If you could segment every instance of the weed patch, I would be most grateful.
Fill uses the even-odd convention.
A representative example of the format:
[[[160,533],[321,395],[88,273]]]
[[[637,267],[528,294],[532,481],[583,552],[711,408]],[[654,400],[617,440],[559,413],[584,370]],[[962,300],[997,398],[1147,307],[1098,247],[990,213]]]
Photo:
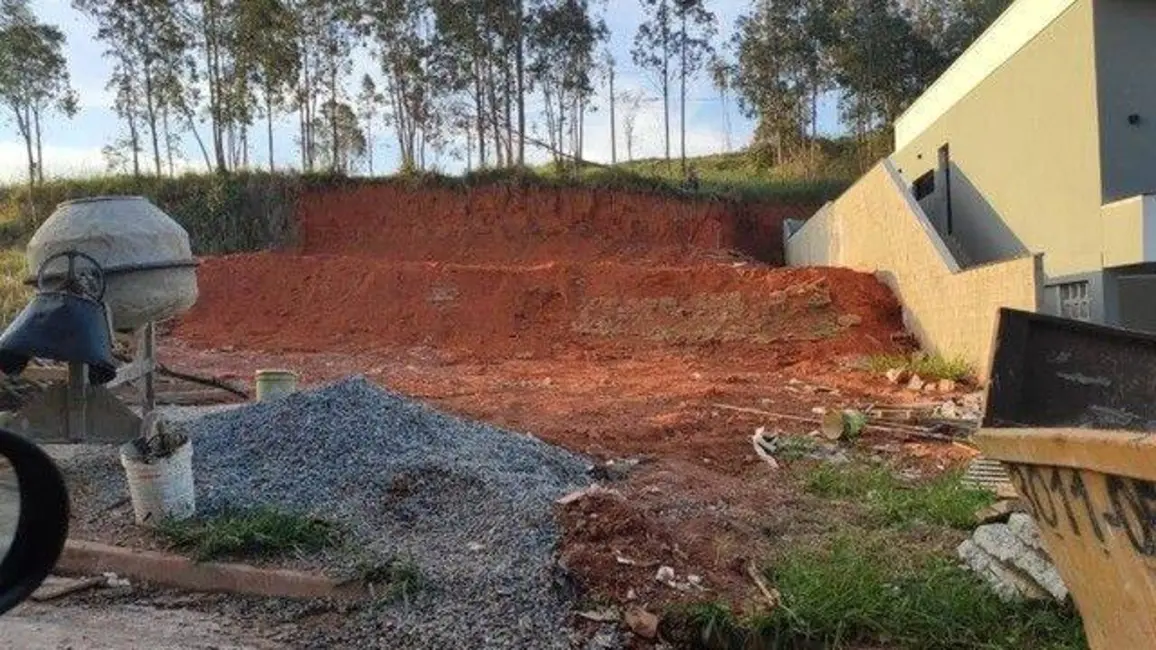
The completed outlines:
[[[677,613],[694,633],[695,646],[715,650],[745,650],[861,647],[865,645],[918,650],[1017,650],[1022,648],[1072,650],[1086,648],[1079,616],[1072,610],[1052,603],[1006,603],[997,598],[979,579],[949,560],[924,555],[912,557],[889,537],[864,535],[837,539],[829,548],[796,550],[783,557],[766,575],[782,595],[782,604],[770,613],[743,617],[716,603],[699,604]]]
[[[825,464],[817,467],[805,477],[805,490],[823,498],[855,500],[865,505],[869,512],[883,524],[904,525],[918,522],[969,530],[974,524],[975,511],[992,504],[995,497],[991,492],[964,486],[959,473],[947,473],[928,481],[912,484],[901,481],[887,468],[882,466],[860,466],[838,467]]]
[[[24,255],[23,251],[18,249],[0,250],[0,330],[7,326],[32,297],[33,289],[22,284],[26,275]]]
[[[379,602],[388,603],[400,601],[408,603],[412,596],[424,587],[425,581],[417,564],[410,558],[395,558],[384,564],[363,567],[360,572],[361,578],[368,586]]]
[[[969,362],[961,358],[945,358],[939,355],[917,352],[910,355],[892,355],[884,354],[867,357],[864,361],[864,368],[872,372],[883,373],[893,369],[901,369],[927,380],[947,379],[958,382],[969,381],[974,377],[974,370]]]
[[[257,509],[230,512],[214,518],[186,521],[166,521],[159,526],[158,533],[179,549],[192,552],[197,559],[202,561],[226,557],[271,557],[294,553],[307,553],[335,545],[340,537],[337,530],[327,522],[270,508]]]

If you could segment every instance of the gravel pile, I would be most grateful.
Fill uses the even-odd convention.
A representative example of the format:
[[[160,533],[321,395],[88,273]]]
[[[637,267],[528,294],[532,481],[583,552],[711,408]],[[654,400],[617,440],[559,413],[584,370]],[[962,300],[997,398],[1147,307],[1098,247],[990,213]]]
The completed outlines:
[[[268,505],[309,513],[335,522],[350,532],[357,552],[335,551],[332,561],[348,565],[408,556],[417,564],[426,585],[411,601],[357,616],[344,627],[349,638],[318,638],[317,644],[355,643],[359,647],[422,648],[567,648],[567,622],[571,596],[556,571],[554,554],[558,536],[551,506],[560,495],[589,483],[586,459],[532,438],[449,416],[379,388],[359,377],[321,389],[204,417],[186,424],[193,438],[198,508],[203,515],[233,507]]]

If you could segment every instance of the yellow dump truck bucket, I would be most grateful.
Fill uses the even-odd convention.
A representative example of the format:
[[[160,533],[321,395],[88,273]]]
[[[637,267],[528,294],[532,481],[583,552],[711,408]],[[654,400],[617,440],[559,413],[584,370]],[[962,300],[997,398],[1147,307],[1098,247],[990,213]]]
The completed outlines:
[[[1032,512],[1043,542],[1082,616],[1090,647],[1096,650],[1156,650],[1156,335],[1005,309],[1001,310],[983,423],[974,439],[985,456],[1005,463],[1013,485]]]
[[[1094,650],[1141,650],[1156,647],[1156,435],[1080,429],[983,429],[974,438],[985,455],[1005,462],[1013,484],[1030,509],[1041,531],[1041,538],[1083,618],[1089,645]]]

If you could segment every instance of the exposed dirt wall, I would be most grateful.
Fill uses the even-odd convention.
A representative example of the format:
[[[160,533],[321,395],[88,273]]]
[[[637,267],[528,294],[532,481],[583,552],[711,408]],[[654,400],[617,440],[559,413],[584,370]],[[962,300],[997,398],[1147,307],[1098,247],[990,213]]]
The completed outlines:
[[[299,200],[297,212],[301,253],[367,255],[401,261],[440,261],[461,263],[522,264],[564,260],[573,262],[617,258],[672,262],[719,252],[737,252],[774,266],[782,263],[782,220],[810,216],[818,206],[797,204],[761,204],[714,200],[691,200],[651,193],[600,189],[495,185],[468,189],[423,187],[416,188],[397,182],[343,188],[306,191]]]
[[[886,349],[899,326],[899,308],[889,291],[871,276],[837,269],[784,269],[711,263],[692,267],[649,266],[608,262],[506,266],[384,261],[366,257],[272,254],[238,255],[207,259],[198,271],[202,293],[195,308],[177,325],[175,336],[192,344],[211,347],[238,346],[268,350],[352,351],[398,346],[429,346],[456,350],[480,359],[554,355],[575,349],[615,345],[635,348],[705,346],[720,352],[771,347],[805,350],[807,359]]]

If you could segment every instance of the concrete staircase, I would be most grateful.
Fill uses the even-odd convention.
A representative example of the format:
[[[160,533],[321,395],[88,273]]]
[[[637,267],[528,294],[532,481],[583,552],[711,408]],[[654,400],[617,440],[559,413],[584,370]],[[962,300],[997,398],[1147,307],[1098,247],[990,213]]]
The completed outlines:
[[[940,233],[941,238],[961,269],[966,269],[975,265],[973,258],[966,252],[966,249],[960,240],[955,236],[951,234]]]

